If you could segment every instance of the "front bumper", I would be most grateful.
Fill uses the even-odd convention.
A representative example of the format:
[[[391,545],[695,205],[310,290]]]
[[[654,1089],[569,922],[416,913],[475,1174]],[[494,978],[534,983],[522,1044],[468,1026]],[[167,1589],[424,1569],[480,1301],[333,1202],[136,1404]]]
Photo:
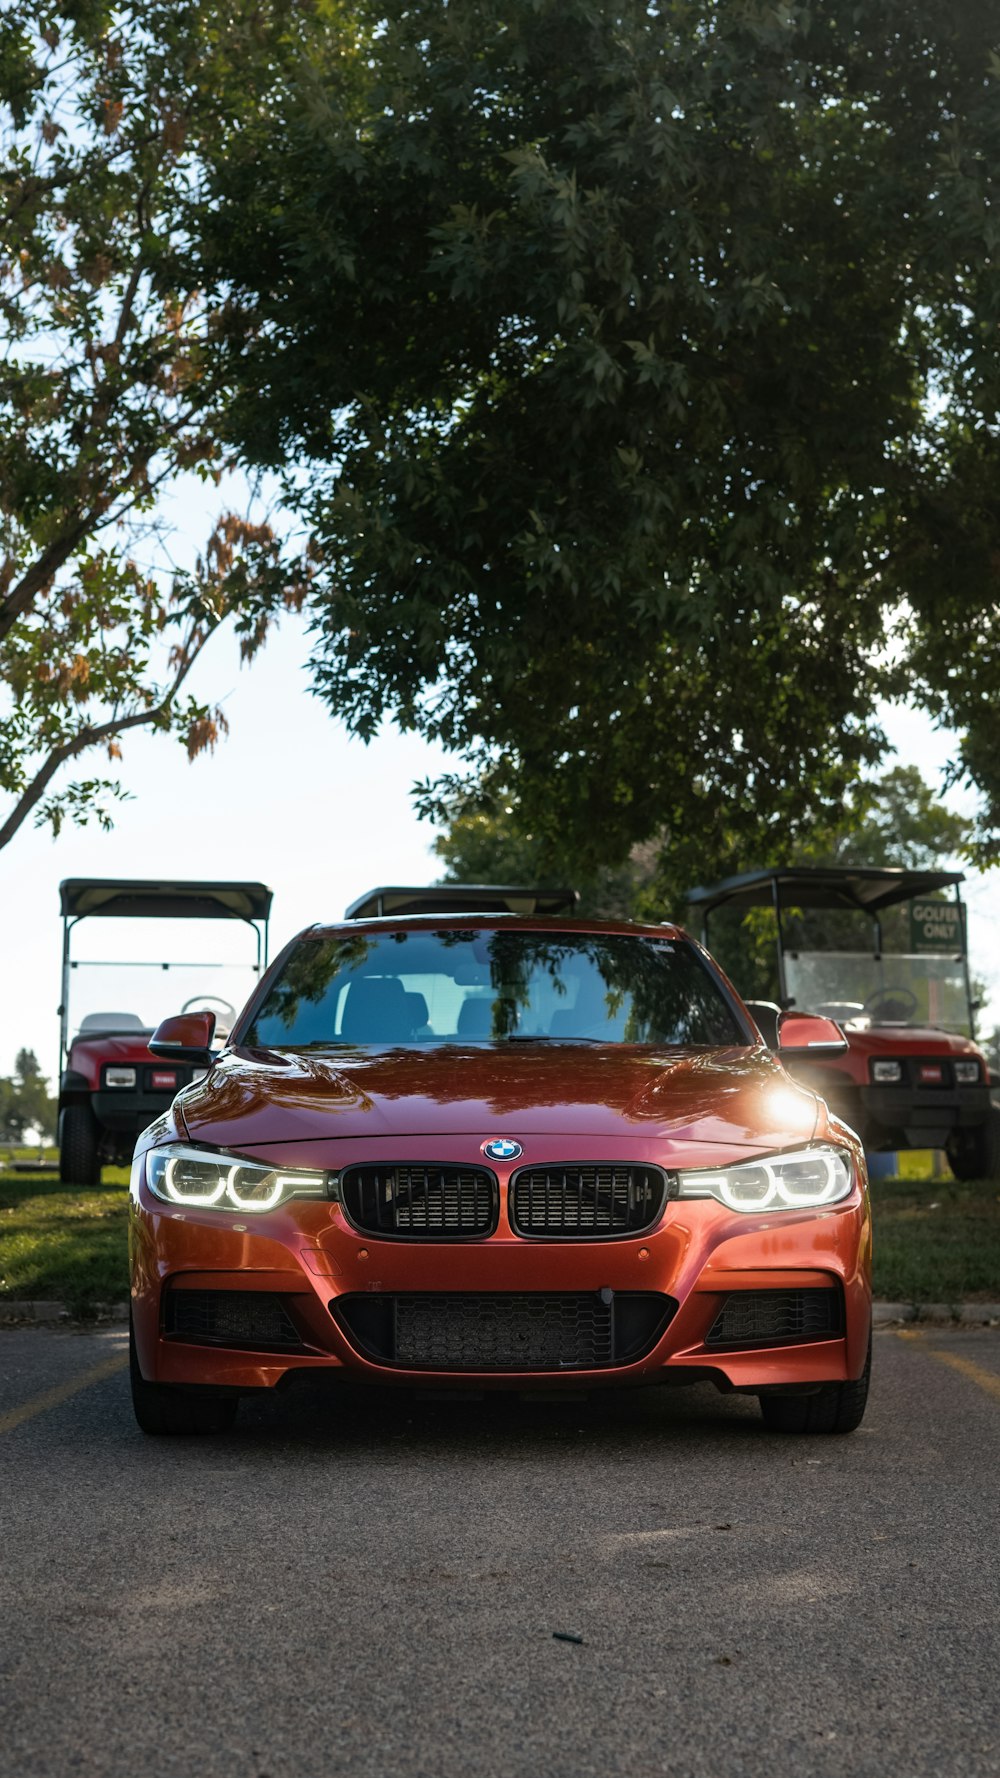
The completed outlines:
[[[821,1211],[740,1216],[712,1200],[669,1200],[658,1224],[647,1233],[622,1239],[530,1240],[515,1235],[507,1219],[507,1176],[500,1166],[500,1226],[486,1238],[471,1241],[389,1240],[357,1232],[334,1201],[297,1199],[263,1218],[164,1205],[141,1184],[133,1188],[130,1218],[133,1321],[140,1367],[147,1381],[246,1390],[273,1387],[295,1373],[322,1373],[333,1379],[385,1386],[576,1389],[713,1379],[720,1387],[750,1390],[848,1380],[859,1375],[865,1365],[870,1327],[870,1216],[867,1193],[860,1185],[848,1200]],[[623,1304],[653,1294],[664,1298],[662,1325],[638,1356],[587,1367],[483,1369],[388,1362],[349,1330],[359,1324],[347,1309],[360,1298],[533,1297],[535,1293],[618,1296]],[[708,1339],[724,1305],[735,1292],[828,1291],[838,1292],[837,1337],[719,1348]],[[257,1291],[280,1299],[300,1343],[292,1350],[198,1341],[170,1330],[191,1321],[167,1312],[179,1292]],[[435,1143],[433,1160],[470,1159],[468,1138]],[[379,1160],[412,1159],[416,1143],[379,1143]],[[312,1151],[297,1157],[301,1165],[337,1165]],[[591,1159],[622,1159],[620,1143],[614,1152]]]
[[[173,1104],[177,1088],[163,1091],[139,1092],[127,1089],[103,1089],[92,1094],[89,1101],[99,1126],[108,1131],[131,1136],[133,1140],[156,1119],[165,1115]]]
[[[990,1089],[985,1083],[967,1086],[917,1087],[906,1084],[857,1086],[839,1082],[820,1089],[838,1116],[861,1135],[868,1148],[889,1147],[932,1148],[943,1147],[952,1133],[982,1126],[990,1112]]]

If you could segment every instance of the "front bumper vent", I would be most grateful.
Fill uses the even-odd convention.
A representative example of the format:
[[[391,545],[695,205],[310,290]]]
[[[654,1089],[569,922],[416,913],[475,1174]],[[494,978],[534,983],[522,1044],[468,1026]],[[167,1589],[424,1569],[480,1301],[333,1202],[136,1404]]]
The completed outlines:
[[[805,1341],[835,1338],[843,1334],[843,1304],[839,1288],[816,1288],[797,1290],[738,1291],[727,1296],[706,1338],[705,1346],[727,1346],[782,1345]]]
[[[348,1167],[341,1176],[340,1191],[345,1212],[356,1228],[385,1237],[445,1239],[482,1238],[497,1228],[499,1204],[498,1184],[495,1175],[485,1168],[415,1163]]]
[[[452,1372],[589,1370],[632,1362],[652,1349],[678,1306],[671,1298],[653,1293],[617,1293],[607,1290],[595,1293],[485,1293],[369,1295],[346,1296],[332,1301],[329,1308],[354,1344],[378,1362],[404,1368]]]
[[[265,1348],[302,1349],[302,1340],[280,1296],[264,1292],[169,1289],[164,1299],[164,1333],[166,1337],[193,1343],[257,1349]]]
[[[666,1177],[658,1168],[625,1164],[573,1164],[523,1168],[512,1177],[509,1190],[509,1214],[512,1227],[518,1235],[539,1238],[608,1238],[638,1234],[652,1227],[661,1215],[666,1194]]]

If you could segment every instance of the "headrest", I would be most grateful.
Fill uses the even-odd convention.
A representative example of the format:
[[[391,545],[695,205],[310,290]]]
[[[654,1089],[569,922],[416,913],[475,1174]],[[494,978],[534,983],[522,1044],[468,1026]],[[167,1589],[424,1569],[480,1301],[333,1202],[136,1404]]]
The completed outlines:
[[[408,991],[404,994],[414,1034],[429,1023],[429,1012],[427,1000],[423,994],[417,991]]]
[[[487,999],[470,997],[464,1000],[459,1012],[457,1024],[457,1035],[473,1038],[492,1036],[493,1001]]]
[[[346,1040],[361,1043],[381,1043],[390,1044],[404,1041],[412,1035],[412,1018],[405,991],[399,978],[360,977],[354,980],[348,989],[343,1016],[341,1036]]]

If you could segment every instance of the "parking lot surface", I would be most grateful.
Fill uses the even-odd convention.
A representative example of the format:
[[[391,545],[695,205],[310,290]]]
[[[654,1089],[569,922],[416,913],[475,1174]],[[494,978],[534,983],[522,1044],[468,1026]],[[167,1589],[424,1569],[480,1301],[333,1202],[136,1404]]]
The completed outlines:
[[[350,1778],[607,1778],[608,1773],[758,1776],[765,1771],[889,1775],[1000,1773],[1000,1330],[878,1333],[872,1403],[861,1431],[845,1439],[766,1434],[754,1402],[701,1387],[556,1402],[498,1398],[477,1402],[289,1394],[244,1407],[234,1433],[210,1440],[146,1440],[130,1418],[123,1333],[0,1332],[0,1771],[22,1777],[75,1774]]]

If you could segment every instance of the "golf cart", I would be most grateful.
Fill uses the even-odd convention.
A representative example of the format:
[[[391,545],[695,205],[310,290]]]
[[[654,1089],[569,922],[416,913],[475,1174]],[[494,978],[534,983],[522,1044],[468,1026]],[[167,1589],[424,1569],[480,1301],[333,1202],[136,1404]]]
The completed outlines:
[[[839,1023],[849,1046],[844,1054],[793,1065],[796,1073],[819,1091],[871,1150],[943,1148],[957,1178],[1000,1177],[1000,1104],[992,1102],[988,1065],[976,1042],[958,872],[855,867],[757,870],[691,891],[687,900],[700,921],[702,941],[711,949],[712,920],[728,909],[742,920],[752,909],[773,909],[779,1001],[747,1000],[766,1043],[775,1048],[778,1012],[788,1008],[832,1017]],[[940,898],[946,888],[956,891],[953,901]]]
[[[102,1164],[128,1162],[138,1134],[170,1105],[177,1091],[192,1080],[192,1068],[166,1063],[147,1048],[162,1008],[150,1005],[151,1018],[134,1011],[88,1010],[79,1020],[75,1036],[69,1039],[71,988],[80,988],[79,971],[113,970],[171,972],[182,993],[189,988],[182,1011],[206,1010],[216,1014],[216,1035],[224,1040],[237,1014],[229,998],[202,988],[226,985],[216,980],[219,971],[236,971],[242,979],[237,1000],[246,1000],[249,980],[266,967],[271,891],[260,883],[146,881],[71,879],[60,884],[60,904],[63,921],[59,1120],[60,1173],[63,1183],[82,1186],[97,1181]],[[254,957],[252,962],[198,962],[78,958],[72,955],[72,938],[81,921],[95,917],[195,921],[243,921],[255,935]]]

